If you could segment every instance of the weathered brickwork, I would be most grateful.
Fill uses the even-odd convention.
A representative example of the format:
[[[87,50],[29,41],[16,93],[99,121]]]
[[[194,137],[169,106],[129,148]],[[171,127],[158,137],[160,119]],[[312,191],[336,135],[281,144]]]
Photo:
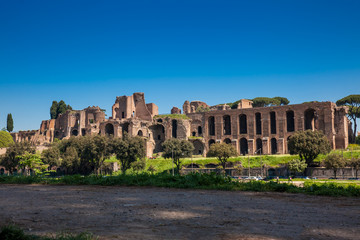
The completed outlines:
[[[100,134],[121,137],[125,134],[143,137],[146,141],[146,147],[148,156],[162,151],[162,144],[165,140],[173,138],[188,139],[193,142],[195,148],[194,155],[205,155],[212,143],[221,142],[232,144],[240,154],[284,154],[288,153],[288,138],[297,131],[309,129],[322,131],[326,135],[334,149],[346,148],[348,144],[348,138],[351,125],[346,116],[347,107],[337,107],[335,103],[329,102],[320,102],[280,106],[253,108],[251,100],[241,99],[236,109],[232,109],[226,104],[222,105],[210,106],[203,102],[197,101],[192,102],[184,101],[183,110],[188,119],[174,115],[158,115],[158,107],[152,103],[145,103],[144,93],[135,93],[131,96],[125,96],[117,97],[112,108],[112,116],[106,119],[104,111],[97,107],[89,107],[82,110],[72,110],[62,114],[56,119],[42,121],[40,129],[35,131],[22,131],[13,134],[14,141],[30,141],[36,144],[51,143],[55,138],[64,139],[74,136],[80,136]],[[170,111],[174,114],[180,114],[181,110],[175,107]]]

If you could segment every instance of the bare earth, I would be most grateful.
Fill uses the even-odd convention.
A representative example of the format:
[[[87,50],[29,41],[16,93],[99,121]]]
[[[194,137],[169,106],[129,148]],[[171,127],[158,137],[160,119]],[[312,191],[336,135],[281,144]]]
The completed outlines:
[[[34,234],[56,233],[62,231],[78,232],[89,231],[103,239],[340,239],[360,239],[360,198],[339,198],[312,196],[297,194],[237,192],[167,189],[159,188],[121,187],[79,186],[10,185],[0,185],[0,225],[14,223]]]

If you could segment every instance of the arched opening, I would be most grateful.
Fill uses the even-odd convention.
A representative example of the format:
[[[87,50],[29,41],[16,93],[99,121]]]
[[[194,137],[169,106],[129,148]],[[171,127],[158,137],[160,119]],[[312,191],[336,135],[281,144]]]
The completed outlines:
[[[85,136],[86,134],[86,129],[82,129],[82,136]]]
[[[201,136],[202,134],[202,127],[200,126],[198,126],[198,136]]]
[[[114,135],[114,127],[111,123],[107,123],[109,124],[106,124],[105,129],[105,134],[108,135]]]
[[[259,138],[257,138],[256,141],[256,150],[258,154],[262,154],[262,148],[263,148],[262,144],[262,140]]]
[[[192,132],[192,136],[195,137],[196,136],[196,132],[194,132],[196,131]]]
[[[274,112],[270,112],[270,124],[271,134],[276,134],[276,113]]]
[[[158,119],[157,122],[162,123],[164,121],[162,119]]]
[[[227,139],[224,139],[224,143],[229,144],[231,144],[231,140],[229,138],[225,138]]]
[[[260,135],[262,134],[261,121],[261,113],[257,113],[255,114],[256,134]]]
[[[224,131],[224,135],[231,135],[231,120],[229,115],[225,115],[226,116],[223,116]]]
[[[241,114],[239,117],[240,130],[240,134],[246,134],[247,132],[247,118],[245,114]]]
[[[240,141],[240,152],[243,156],[244,155],[248,153],[248,142],[246,138],[241,138]]]
[[[287,132],[294,132],[295,130],[294,112],[295,111],[290,110],[286,112],[286,116],[287,128]]]
[[[177,120],[172,120],[172,136],[173,138],[177,138]]]
[[[210,116],[208,120],[209,134],[210,136],[214,136],[215,134],[215,119],[212,115],[211,118]]]
[[[139,130],[137,135],[139,136],[143,136],[143,132],[140,130]]]
[[[268,176],[271,177],[275,176],[275,171],[276,173],[275,169],[271,168],[268,170]]]
[[[309,109],[304,112],[304,118],[305,130],[312,129],[310,130],[314,130],[316,129],[315,124],[316,126],[316,111],[313,109]]]
[[[271,154],[276,154],[278,150],[277,149],[277,142],[276,138],[272,138],[271,141]]]
[[[78,136],[78,130],[77,129],[73,129],[71,133],[72,136]]]
[[[215,144],[215,140],[211,139],[210,139],[208,143],[209,149],[211,145],[214,144]]]
[[[154,149],[154,153],[157,153],[162,151],[162,146],[161,146],[165,139],[165,133],[164,126],[160,124],[156,124],[149,127],[150,132],[151,131],[153,138],[153,139],[155,143]]]
[[[193,155],[202,155],[204,151],[204,144],[198,140],[197,140],[193,142],[194,148]]]
[[[201,167],[197,164],[192,164],[194,163],[187,165],[186,168],[199,168]]]
[[[125,133],[129,133],[129,125],[131,125],[127,122],[123,124],[122,127],[122,134],[125,135]]]

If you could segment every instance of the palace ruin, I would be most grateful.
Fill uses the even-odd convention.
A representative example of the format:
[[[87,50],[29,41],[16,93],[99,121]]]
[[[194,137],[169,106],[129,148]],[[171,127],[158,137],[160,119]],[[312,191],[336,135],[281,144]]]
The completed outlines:
[[[121,137],[126,133],[132,136],[142,136],[146,141],[147,157],[162,151],[162,143],[166,140],[171,138],[186,139],[193,142],[195,148],[194,155],[205,155],[211,144],[223,142],[233,145],[240,154],[284,154],[288,153],[288,139],[296,131],[311,129],[323,131],[334,149],[345,149],[348,145],[348,138],[351,124],[346,116],[348,109],[331,102],[319,102],[289,105],[253,108],[251,100],[241,99],[236,109],[232,109],[226,104],[222,105],[210,106],[201,101],[185,102],[182,109],[174,107],[169,115],[159,115],[157,105],[145,102],[144,93],[135,93],[131,96],[125,96],[117,97],[112,108],[112,116],[106,119],[105,114],[100,107],[89,107],[82,110],[69,110],[55,119],[42,121],[40,129],[31,131],[22,131],[12,134],[15,142],[30,141],[35,144],[51,143],[56,139],[66,139],[72,136],[81,136],[99,134]]]

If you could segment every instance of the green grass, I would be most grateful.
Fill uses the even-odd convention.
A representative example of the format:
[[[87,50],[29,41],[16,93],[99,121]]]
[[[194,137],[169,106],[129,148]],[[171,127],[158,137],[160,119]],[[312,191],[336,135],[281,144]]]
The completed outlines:
[[[240,182],[224,176],[213,173],[207,174],[194,173],[186,175],[177,175],[173,176],[170,174],[152,174],[142,173],[140,174],[132,174],[113,176],[97,176],[93,175],[87,176],[74,175],[57,178],[52,178],[32,176],[25,177],[21,176],[17,177],[7,176],[0,177],[0,183],[5,184],[55,184],[78,185],[94,185],[111,186],[115,185],[126,186],[148,186],[174,188],[208,189],[219,190],[243,191],[278,192],[301,193],[309,194],[332,196],[345,196],[360,197],[360,186],[352,183],[325,182],[304,181],[304,187],[299,187],[285,182],[281,182],[269,181],[271,182],[260,181]]]
[[[180,119],[190,119],[187,115],[183,114],[160,114],[162,115],[157,115],[153,117],[156,118],[165,118]]]
[[[59,233],[54,236],[39,236],[27,234],[20,228],[16,226],[12,225],[8,225],[1,227],[0,235],[0,239],[3,240],[93,240],[98,239],[89,233],[72,234],[70,233]]]

